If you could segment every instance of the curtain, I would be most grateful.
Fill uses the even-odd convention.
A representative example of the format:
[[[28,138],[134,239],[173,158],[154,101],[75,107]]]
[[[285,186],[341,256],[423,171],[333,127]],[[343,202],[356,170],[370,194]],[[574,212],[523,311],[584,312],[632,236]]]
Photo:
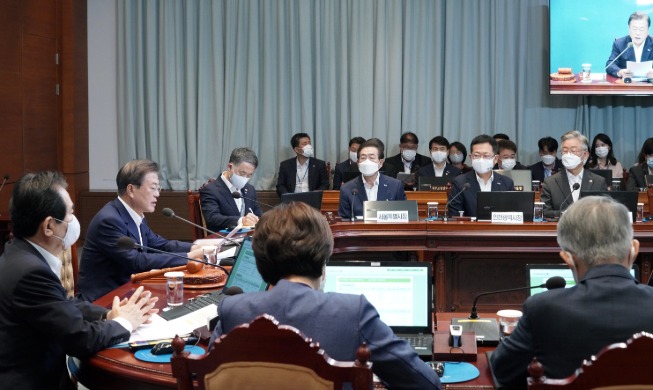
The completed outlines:
[[[280,160],[294,157],[289,140],[294,133],[305,132],[311,135],[316,157],[331,163],[331,167],[348,157],[347,144],[353,136],[378,137],[386,143],[386,157],[398,153],[399,136],[409,130],[420,136],[420,153],[428,155],[428,141],[438,134],[467,145],[476,134],[507,133],[519,146],[518,158],[524,165],[538,161],[537,140],[547,135],[558,139],[567,130],[578,129],[590,138],[603,131],[613,139],[615,155],[627,167],[634,163],[641,144],[649,136],[647,126],[653,119],[648,98],[559,96],[548,94],[548,0],[118,0],[118,123],[119,157],[121,164],[134,158],[150,158],[160,163],[162,186],[177,190],[196,189],[211,177],[217,177],[226,167],[232,149],[243,145],[254,149],[260,161],[253,183],[257,189],[273,189]]]

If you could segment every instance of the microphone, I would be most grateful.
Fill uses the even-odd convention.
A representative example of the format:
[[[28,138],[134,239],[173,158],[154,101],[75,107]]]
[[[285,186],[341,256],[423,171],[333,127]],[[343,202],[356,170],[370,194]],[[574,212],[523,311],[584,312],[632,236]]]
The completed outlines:
[[[615,63],[617,59],[618,59],[629,49],[633,47],[633,42],[629,42],[627,45],[627,47],[616,57],[605,67],[604,72],[605,73],[607,74],[607,69]]]
[[[478,319],[478,317],[476,305],[479,298],[483,296],[502,293],[509,292],[532,289],[537,288],[546,288],[549,290],[563,288],[566,286],[566,281],[563,277],[559,276],[553,276],[544,283],[539,285],[509,289],[480,293],[474,300],[469,319]]]
[[[240,198],[255,202],[262,205],[266,206],[270,208],[274,208],[275,206],[270,205],[259,201],[255,199],[243,196],[240,192],[236,191],[232,192],[232,197],[235,199],[240,199]]]
[[[222,266],[217,264],[213,264],[205,261],[191,258],[185,256],[170,252],[168,252],[145,246],[138,244],[131,238],[126,236],[121,236],[123,237],[118,238],[116,242],[119,247],[126,250],[135,249],[133,248],[146,249],[155,252],[165,254],[184,259],[209,265],[218,268],[222,270],[228,275],[231,273]]]
[[[578,190],[580,188],[580,184],[578,183],[574,183],[571,193],[565,198],[561,204],[560,210],[562,211],[563,210],[563,206],[568,200],[572,195],[574,191]]]
[[[446,203],[444,213],[443,219],[446,223],[448,216],[448,208],[451,202],[459,196],[467,189],[469,189],[471,185],[470,184],[469,182],[466,182],[463,186],[462,190],[457,194],[448,202]]]
[[[0,185],[0,192],[9,178],[10,178],[9,174],[5,174],[3,178],[3,180],[1,184]]]
[[[243,289],[241,287],[237,286],[232,286],[223,290],[223,294],[226,295],[231,296],[240,294],[244,293]]]
[[[185,219],[176,215],[172,209],[168,208],[163,208],[162,213],[165,217],[176,218],[198,228],[199,228],[208,233],[215,235],[228,241],[235,245],[240,246],[240,243],[230,238],[216,232],[210,230],[200,225],[196,224],[191,221]]]
[[[356,188],[355,187],[352,191],[351,213],[351,222],[355,222],[356,220],[356,218],[354,214],[354,203],[358,192]]]

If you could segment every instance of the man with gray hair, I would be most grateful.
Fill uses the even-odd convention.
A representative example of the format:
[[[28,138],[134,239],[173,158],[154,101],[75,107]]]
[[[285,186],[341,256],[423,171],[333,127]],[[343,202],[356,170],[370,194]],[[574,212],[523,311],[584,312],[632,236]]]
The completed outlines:
[[[589,156],[589,143],[587,138],[577,130],[573,130],[564,134],[561,139],[562,163],[565,169],[545,179],[543,183],[540,197],[544,205],[543,211],[546,218],[556,218],[570,205],[578,200],[581,191],[604,191],[608,189],[604,178],[589,171],[583,170]]]
[[[248,148],[241,147],[233,150],[228,163],[227,168],[217,180],[211,181],[199,189],[201,207],[208,229],[217,230],[236,227],[237,225],[254,226],[263,213],[257,201],[255,188],[248,182],[253,175],[258,165],[258,159],[254,151]],[[232,193],[238,193],[242,196],[235,199]]]
[[[653,288],[634,279],[629,271],[636,259],[641,244],[633,236],[632,222],[627,208],[611,198],[602,196],[589,196],[581,199],[570,207],[561,218],[557,227],[557,242],[561,248],[560,256],[571,269],[577,284],[571,288],[551,290],[530,297],[523,305],[523,315],[513,333],[503,341],[492,355],[491,366],[498,382],[510,389],[526,388],[527,368],[534,356],[544,367],[544,374],[549,378],[564,378],[572,374],[587,359],[612,343],[624,342],[637,332],[653,332],[653,311],[645,310],[653,300]]]

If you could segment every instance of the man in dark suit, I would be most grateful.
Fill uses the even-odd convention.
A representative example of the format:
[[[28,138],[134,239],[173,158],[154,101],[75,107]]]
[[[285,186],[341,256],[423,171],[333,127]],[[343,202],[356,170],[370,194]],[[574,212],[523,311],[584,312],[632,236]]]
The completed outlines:
[[[417,153],[419,144],[419,140],[416,134],[410,132],[406,132],[400,136],[400,153],[385,160],[384,169],[385,175],[394,178],[396,178],[399,172],[408,173],[416,173],[420,168],[431,164],[431,159],[428,157]]]
[[[328,190],[329,186],[329,178],[326,171],[326,163],[313,157],[313,149],[309,135],[305,133],[296,133],[291,139],[291,144],[297,157],[280,162],[278,179],[276,189],[279,196],[284,193],[306,192],[320,190]]]
[[[498,382],[510,389],[526,389],[527,367],[535,356],[544,367],[544,375],[549,378],[564,378],[574,373],[581,365],[584,359],[588,359],[610,344],[624,342],[639,331],[653,332],[653,311],[647,310],[653,300],[653,288],[640,283],[632,277],[629,271],[637,256],[640,244],[633,237],[632,222],[626,207],[608,197],[597,196],[583,198],[568,208],[557,225],[557,241],[561,249],[560,256],[571,267],[577,286],[547,291],[528,298],[523,307],[523,315],[513,333],[498,346],[491,359],[492,370]]]
[[[380,173],[379,170],[384,164],[384,150],[383,145],[379,144],[376,139],[371,139],[362,144],[358,152],[358,166],[362,175],[357,178],[346,183],[341,187],[338,212],[341,218],[348,220],[352,218],[351,212],[353,204],[354,217],[363,215],[363,202],[367,201],[386,200],[405,200],[406,198],[402,182]]]
[[[603,191],[607,190],[607,185],[604,178],[589,171],[583,168],[589,156],[589,144],[587,138],[578,131],[574,130],[565,134],[561,137],[562,151],[562,163],[565,168],[556,174],[545,179],[541,189],[541,194],[540,198],[544,205],[543,210],[545,218],[552,218],[559,217],[561,213],[571,204],[578,199],[580,192],[590,190]],[[581,185],[577,190],[573,190],[575,184]]]
[[[361,137],[353,137],[349,142],[349,158],[346,160],[337,164],[335,168],[334,176],[333,181],[333,190],[339,190],[344,182],[344,172],[352,172],[359,173],[357,162],[357,153],[360,145],[364,143],[365,139]]]
[[[649,34],[650,20],[648,13],[638,11],[631,14],[628,21],[629,31],[629,35],[615,40],[612,46],[611,55],[606,63],[606,67],[623,52],[624,52],[616,61],[607,68],[607,73],[615,77],[623,78],[634,76],[631,72],[627,70],[627,62],[643,62],[653,60],[653,40]],[[631,43],[631,47],[627,46]]]
[[[199,190],[201,209],[208,229],[213,231],[229,228],[233,228],[239,225],[246,226],[254,226],[263,213],[257,201],[255,188],[247,182],[253,175],[258,165],[257,155],[250,148],[237,148],[232,151],[226,171],[217,179],[206,184]],[[240,193],[243,197],[235,199],[233,195],[234,191]]]
[[[135,248],[126,250],[118,246],[117,241],[124,236],[132,238],[137,244],[187,257],[202,257],[201,248],[192,244],[173,240],[168,240],[156,234],[148,227],[144,216],[145,212],[154,212],[160,190],[158,177],[159,165],[151,160],[132,160],[123,166],[118,173],[116,179],[118,190],[118,198],[106,204],[92,219],[87,232],[79,270],[79,285],[80,297],[90,301],[94,301],[123,284],[129,281],[132,274],[150,270],[183,265],[187,264],[187,260],[167,254],[149,252],[145,249],[141,250]]]
[[[450,143],[444,136],[436,136],[430,140],[429,147],[432,163],[422,167],[418,170],[417,175],[419,177],[450,177],[451,179],[460,174],[460,170],[452,165],[447,163],[447,159],[449,155]]]
[[[529,167],[532,174],[532,180],[536,180],[541,183],[546,178],[558,172],[563,168],[561,160],[557,158],[558,141],[551,137],[544,137],[539,140],[538,143],[539,154],[541,158],[541,162],[535,163]]]
[[[68,298],[59,277],[61,265],[59,254],[74,244],[80,234],[80,226],[73,212],[73,203],[66,189],[67,185],[63,176],[56,172],[28,173],[15,184],[10,205],[14,239],[5,244],[4,252],[0,259],[0,338],[3,344],[0,350],[0,387],[7,389],[76,389],[69,377],[66,368],[66,354],[80,358],[90,357],[98,351],[129,339],[131,331],[149,319],[157,310],[153,307],[158,298],[150,298],[151,294],[139,287],[129,299],[122,302],[116,297],[110,310],[75,298]]]
[[[517,150],[517,145],[513,141],[509,140],[504,140],[502,139],[497,141],[498,147],[498,160],[493,169],[511,170],[515,169],[518,170],[529,169],[525,166],[516,160]]]
[[[479,135],[473,139],[470,146],[473,171],[457,176],[452,183],[451,190],[448,199],[449,204],[448,211],[450,216],[458,216],[460,211],[464,211],[464,216],[469,216],[474,217],[477,213],[477,193],[481,191],[514,191],[514,181],[509,177],[493,172],[493,168],[497,161],[498,146],[496,140],[492,137],[488,135]]]
[[[351,361],[355,359],[356,349],[365,341],[371,353],[372,371],[391,389],[440,389],[440,382],[435,372],[422,362],[408,343],[396,337],[388,326],[381,320],[377,311],[363,295],[331,293],[326,294],[320,291],[325,279],[325,263],[332,255],[333,237],[327,221],[318,211],[301,202],[287,204],[281,204],[263,215],[254,234],[253,248],[258,270],[265,281],[274,286],[269,291],[236,295],[226,298],[219,303],[218,309],[219,321],[209,345],[213,345],[213,340],[241,324],[250,322],[260,315],[266,313],[272,315],[280,324],[293,326],[320,345],[329,357],[341,361]]]

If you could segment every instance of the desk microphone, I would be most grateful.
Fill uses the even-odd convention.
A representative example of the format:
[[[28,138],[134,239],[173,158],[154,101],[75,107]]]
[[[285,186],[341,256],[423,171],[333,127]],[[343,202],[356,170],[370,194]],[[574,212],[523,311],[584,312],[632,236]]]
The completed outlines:
[[[10,178],[9,174],[5,174],[3,178],[3,180],[1,184],[0,185],[0,192],[9,178]]]
[[[352,191],[351,211],[351,217],[350,221],[353,222],[357,221],[356,220],[356,217],[354,211],[354,203],[358,192],[356,188],[355,187]]]
[[[235,191],[231,193],[231,194],[234,199],[245,199],[270,208],[271,209],[275,207],[275,206],[270,205],[259,201],[255,199],[243,196],[240,192],[236,191]]]
[[[617,59],[618,59],[629,49],[633,47],[633,42],[629,42],[627,45],[627,47],[616,57],[605,67],[604,71],[607,75],[607,69],[615,63]],[[626,82],[625,80],[624,78],[624,82]]]
[[[539,285],[509,289],[480,293],[474,300],[469,319],[478,319],[478,317],[476,305],[479,298],[483,296],[501,293],[532,289],[537,288],[546,288],[549,290],[566,287],[566,281],[563,277],[559,276],[553,276],[544,283]]]
[[[572,190],[570,194],[565,198],[561,204],[560,211],[562,211],[564,205],[573,194],[574,192],[580,188],[580,184],[578,183],[574,183],[573,187],[572,185]]]
[[[184,259],[191,261],[197,262],[215,267],[220,269],[228,275],[231,273],[222,266],[217,264],[213,264],[202,260],[190,258],[189,257],[170,252],[168,252],[145,246],[138,244],[131,238],[126,236],[121,236],[116,242],[118,246],[123,249],[128,250],[136,248],[140,249],[144,249],[155,252],[165,254]]]
[[[226,240],[235,245],[240,246],[241,244],[234,240],[216,232],[210,230],[200,225],[196,224],[191,221],[185,219],[176,215],[172,209],[169,208],[165,208],[162,210],[162,214],[167,217],[174,218],[178,219],[187,223],[193,226],[201,229],[206,232],[217,236]]]
[[[457,194],[450,200],[446,203],[444,213],[443,219],[446,223],[448,216],[448,208],[451,202],[459,196],[467,189],[469,189],[471,185],[470,184],[469,182],[466,182],[463,186],[461,191]]]

